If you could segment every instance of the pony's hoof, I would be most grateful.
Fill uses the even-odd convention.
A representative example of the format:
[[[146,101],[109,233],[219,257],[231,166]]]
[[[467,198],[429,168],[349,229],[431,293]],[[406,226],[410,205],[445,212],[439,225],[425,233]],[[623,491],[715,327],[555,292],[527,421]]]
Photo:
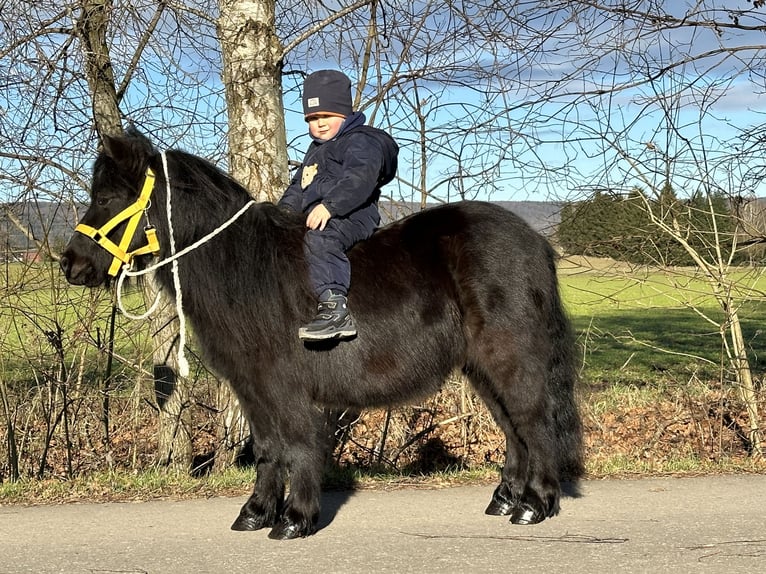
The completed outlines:
[[[493,494],[489,504],[485,510],[485,515],[508,516],[518,505],[518,499],[506,497],[502,492],[502,485],[496,489]]]
[[[516,506],[516,504],[508,500],[501,500],[493,498],[485,510],[485,515],[506,516],[510,514]]]
[[[511,515],[510,522],[519,525],[530,525],[540,523],[546,518],[545,514],[524,503],[520,503],[513,511]]]
[[[288,540],[306,537],[312,534],[314,530],[309,528],[303,528],[297,523],[283,519],[283,520],[276,524],[268,534],[268,538],[276,540]]]
[[[266,524],[262,517],[260,518],[256,516],[252,515],[240,514],[231,526],[231,530],[238,531],[254,531],[259,530],[267,526],[271,526],[274,524]]]

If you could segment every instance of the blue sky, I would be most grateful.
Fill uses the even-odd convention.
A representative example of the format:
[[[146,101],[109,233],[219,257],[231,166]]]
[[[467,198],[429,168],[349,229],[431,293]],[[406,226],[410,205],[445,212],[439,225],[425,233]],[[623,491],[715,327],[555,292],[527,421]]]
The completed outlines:
[[[720,191],[766,195],[766,191],[741,178],[738,157],[732,157],[732,147],[740,130],[763,123],[763,79],[748,73],[748,67],[763,69],[764,32],[721,29],[720,33],[704,26],[663,30],[660,34],[648,24],[615,26],[613,22],[595,20],[593,29],[579,31],[564,19],[567,14],[548,12],[549,21],[560,20],[559,35],[548,38],[541,50],[531,55],[506,47],[474,53],[450,53],[454,61],[485,60],[487,70],[497,69],[497,80],[483,78],[508,100],[510,108],[493,121],[494,134],[486,137],[495,147],[485,152],[496,157],[504,155],[493,175],[499,188],[491,193],[493,199],[557,199],[582,196],[595,187],[628,188],[636,185],[661,187],[664,183],[666,158],[672,158],[671,182],[683,194],[695,193],[711,182]],[[494,113],[468,112],[452,103],[463,102],[480,106],[481,92],[453,86],[439,93],[439,109],[432,115],[434,142],[453,146],[466,136],[465,125],[488,119]],[[671,62],[678,62],[689,60],[673,68],[660,80],[625,89],[612,95],[580,94],[616,84],[631,84]],[[457,168],[451,159],[433,157],[429,181],[436,182]],[[681,15],[694,4],[689,2],[664,2],[665,10]],[[299,117],[288,115],[288,134],[295,135],[306,129]],[[535,102],[536,94],[557,83],[555,92],[548,102]],[[404,173],[418,150],[405,147],[402,151]],[[759,12],[751,21],[740,15],[741,24],[762,25]],[[723,46],[729,51],[709,57],[698,57]],[[596,59],[590,51],[598,41],[604,50]],[[672,114],[670,124],[660,104],[665,105]],[[740,1],[741,9],[752,9],[752,5]],[[577,69],[591,57],[589,68]],[[472,189],[488,189],[486,181]],[[704,171],[708,181],[700,181],[699,172]],[[396,133],[397,119],[390,120]],[[619,43],[623,48],[608,52]],[[718,15],[725,23],[728,16]],[[455,129],[447,136],[450,125]]]

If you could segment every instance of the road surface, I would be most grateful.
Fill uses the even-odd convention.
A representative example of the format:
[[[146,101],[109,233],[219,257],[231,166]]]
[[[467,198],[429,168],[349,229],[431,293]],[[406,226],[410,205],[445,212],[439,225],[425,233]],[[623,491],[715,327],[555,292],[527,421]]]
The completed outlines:
[[[505,518],[482,514],[494,488],[482,486],[326,493],[319,533],[305,540],[269,541],[267,531],[235,532],[228,529],[247,497],[198,500],[44,506],[0,506],[0,571],[4,574],[31,573],[101,574],[276,573],[482,573],[486,572],[605,573],[759,573],[766,572],[766,476],[753,476],[584,481],[579,498],[564,497],[560,515],[536,526],[513,526]]]

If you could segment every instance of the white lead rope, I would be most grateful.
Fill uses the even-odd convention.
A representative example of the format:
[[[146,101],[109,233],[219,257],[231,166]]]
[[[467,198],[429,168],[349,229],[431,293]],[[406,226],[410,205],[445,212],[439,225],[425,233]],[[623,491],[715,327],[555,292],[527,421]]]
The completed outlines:
[[[175,293],[177,315],[179,320],[179,338],[177,354],[177,359],[179,374],[183,377],[187,377],[189,373],[189,364],[185,354],[186,332],[186,324],[185,315],[183,312],[182,293],[178,268],[178,261],[175,257],[172,262],[172,274]],[[168,225],[171,257],[176,256],[176,250],[172,220],[172,208],[170,182],[166,153],[163,151],[161,154],[163,169],[165,175],[166,185],[166,209]]]
[[[186,322],[183,310],[182,295],[178,267],[178,260],[182,257],[205,243],[232,224],[257,201],[252,200],[247,203],[228,220],[218,227],[181,251],[176,252],[172,219],[171,188],[166,155],[164,150],[161,155],[166,184],[166,207],[170,246],[170,257],[160,261],[142,270],[133,271],[130,264],[125,264],[118,280],[116,289],[118,309],[128,318],[134,320],[140,320],[149,317],[157,308],[160,298],[159,291],[154,301],[147,311],[139,315],[132,314],[125,309],[122,300],[122,291],[125,277],[134,277],[144,275],[154,271],[168,264],[172,264],[172,272],[174,287],[176,295],[176,309],[179,320],[179,339],[177,355],[179,374],[184,377],[188,376],[189,370],[189,364],[185,354],[186,330]]]

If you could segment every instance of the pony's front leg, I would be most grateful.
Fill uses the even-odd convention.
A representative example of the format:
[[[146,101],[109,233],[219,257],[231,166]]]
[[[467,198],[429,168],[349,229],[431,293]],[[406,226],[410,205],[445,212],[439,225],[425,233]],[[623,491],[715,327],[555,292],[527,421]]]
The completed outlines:
[[[285,473],[281,464],[275,461],[269,461],[259,457],[255,468],[257,473],[253,493],[243,506],[238,517],[232,525],[230,529],[240,531],[253,531],[268,527],[272,527],[278,523],[281,517],[283,510],[285,487]]]
[[[290,475],[290,489],[281,518],[272,529],[268,535],[270,539],[285,540],[309,536],[316,531],[320,510],[322,464],[317,465],[312,462],[305,465],[299,465],[292,467]]]
[[[288,463],[290,482],[290,489],[281,518],[268,535],[271,539],[285,540],[309,536],[316,531],[320,512],[321,482],[329,446],[329,442],[323,432],[324,422],[316,417],[314,421],[314,432],[310,432],[311,426],[308,416],[301,419],[305,421],[300,438],[294,436],[294,440],[286,447],[286,459]]]

